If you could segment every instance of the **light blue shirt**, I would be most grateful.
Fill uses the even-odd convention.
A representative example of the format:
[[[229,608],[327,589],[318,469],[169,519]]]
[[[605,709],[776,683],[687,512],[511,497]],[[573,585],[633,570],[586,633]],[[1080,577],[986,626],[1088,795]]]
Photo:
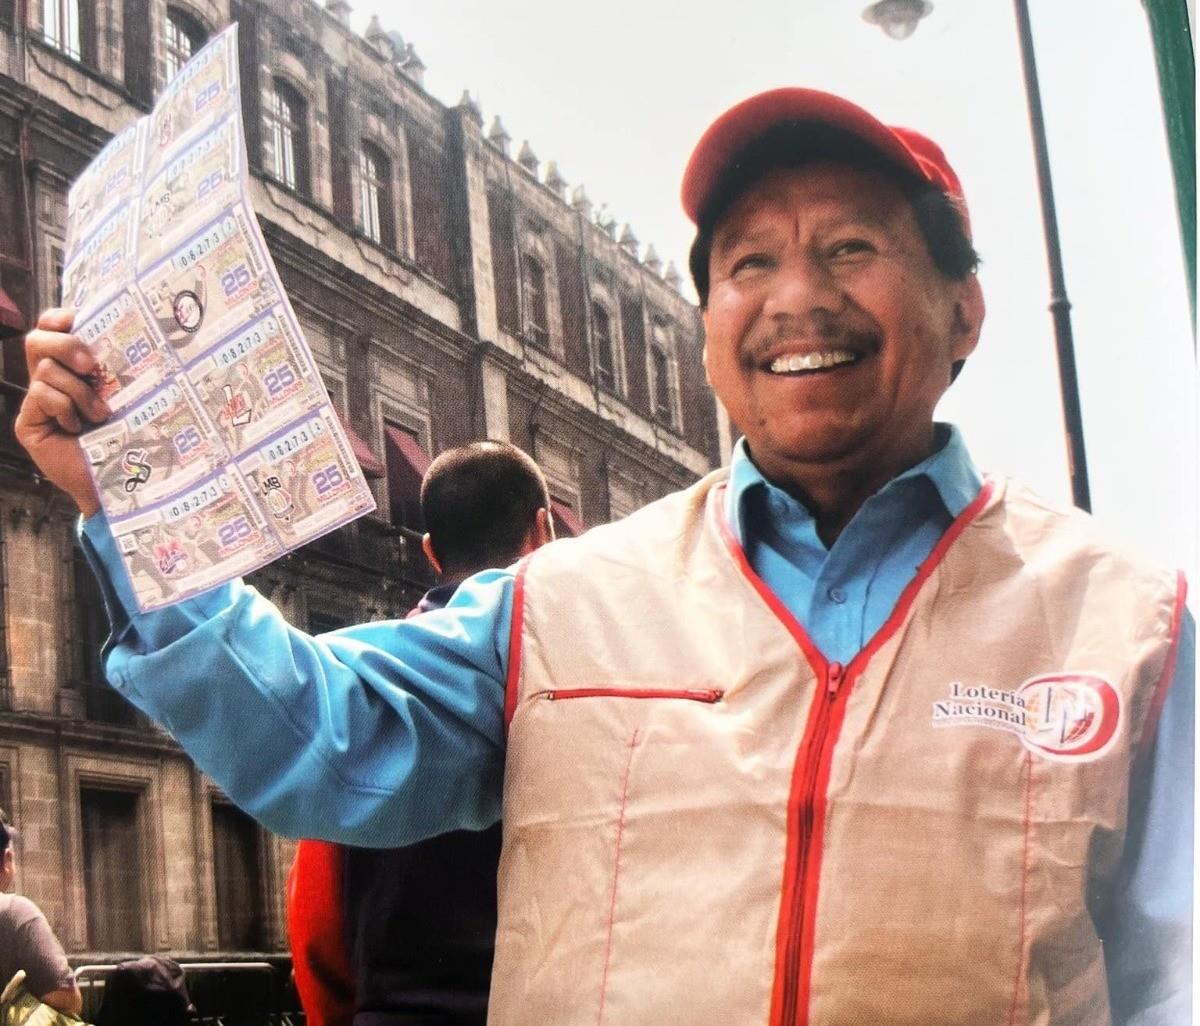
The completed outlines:
[[[313,639],[289,626],[276,609],[239,581],[158,612],[139,614],[106,521],[98,515],[84,525],[83,542],[104,590],[114,630],[105,652],[108,678],[131,702],[167,727],[195,760],[236,802],[276,832],[371,846],[396,846],[455,828],[483,828],[499,818],[504,754],[503,708],[513,579],[510,571],[487,571],[463,583],[447,607],[410,620],[367,623]],[[805,506],[763,478],[741,442],[735,448],[727,497],[729,518],[752,566],[801,624],[827,659],[847,662],[886,621],[906,585],[956,516],[978,495],[982,482],[956,429],[939,428],[946,442],[935,455],[890,482],[864,504],[827,550]],[[1193,783],[1194,622],[1186,617],[1175,678],[1162,714],[1153,759],[1133,790],[1149,796],[1133,806],[1122,887],[1101,930],[1117,1022],[1131,1026],[1176,1026],[1186,1021],[1191,998],[1185,981],[1164,978],[1162,968],[1190,947]]]

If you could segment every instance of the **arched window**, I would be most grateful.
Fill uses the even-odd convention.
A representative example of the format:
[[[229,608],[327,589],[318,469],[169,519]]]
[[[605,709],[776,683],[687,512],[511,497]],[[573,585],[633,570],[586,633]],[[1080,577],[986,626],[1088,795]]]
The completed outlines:
[[[528,254],[523,254],[523,263],[526,306],[526,332],[531,342],[542,348],[548,348],[550,339],[546,286],[546,271],[540,260]]]
[[[678,389],[675,348],[669,329],[662,322],[655,321],[652,327],[652,335],[648,353],[650,394],[653,418],[661,423],[673,428],[679,428],[677,395]]]
[[[306,102],[295,89],[282,79],[274,79],[266,116],[267,127],[272,149],[272,161],[269,168],[271,174],[286,186],[304,194],[308,194],[306,115]]]
[[[176,7],[168,7],[164,25],[163,49],[165,62],[165,81],[170,81],[190,58],[203,46],[207,36],[206,30],[196,19],[186,12]]]
[[[617,391],[616,359],[611,316],[605,306],[598,302],[592,302],[592,315],[593,335],[595,343],[595,354],[596,380],[598,385],[611,391]]]
[[[368,142],[363,142],[360,152],[360,202],[362,230],[372,241],[393,249],[395,242],[391,182],[391,162],[379,148]]]

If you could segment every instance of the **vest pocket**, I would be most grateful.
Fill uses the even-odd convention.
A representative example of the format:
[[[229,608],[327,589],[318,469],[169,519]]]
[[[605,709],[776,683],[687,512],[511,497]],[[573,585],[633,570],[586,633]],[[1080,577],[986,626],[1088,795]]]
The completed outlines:
[[[723,689],[689,689],[597,687],[547,691],[542,694],[546,699],[552,701],[575,699],[606,697],[637,699],[669,699],[693,701],[708,704],[714,704],[722,700],[725,693]]]

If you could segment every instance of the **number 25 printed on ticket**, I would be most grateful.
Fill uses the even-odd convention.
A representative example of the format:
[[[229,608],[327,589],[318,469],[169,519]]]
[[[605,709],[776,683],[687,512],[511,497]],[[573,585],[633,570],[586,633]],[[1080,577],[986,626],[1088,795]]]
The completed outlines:
[[[114,412],[109,421],[80,437],[84,452],[142,610],[169,605],[251,570],[374,509],[376,505],[322,381],[250,205],[238,72],[236,24],[209,41],[170,81],[152,112],[114,137],[70,188],[63,297],[77,309],[74,329],[98,358],[94,386]]]

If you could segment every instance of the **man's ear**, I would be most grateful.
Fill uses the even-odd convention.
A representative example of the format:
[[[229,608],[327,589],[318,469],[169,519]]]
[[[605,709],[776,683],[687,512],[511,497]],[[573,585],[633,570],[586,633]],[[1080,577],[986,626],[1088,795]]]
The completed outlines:
[[[531,552],[544,545],[555,540],[555,533],[550,509],[545,506],[536,510],[535,521],[530,531],[529,551]]]
[[[985,314],[985,302],[980,284],[975,274],[970,274],[967,278],[957,284],[951,329],[951,355],[953,363],[965,360],[974,350],[978,343]]]
[[[705,378],[710,387],[712,384],[709,372],[708,321],[708,312],[706,307],[702,313],[702,321],[704,332],[704,345],[702,351],[702,363],[704,370]]]
[[[422,547],[424,554],[438,576],[442,576],[443,571],[440,562],[435,554],[429,533],[425,533],[422,538]]]

